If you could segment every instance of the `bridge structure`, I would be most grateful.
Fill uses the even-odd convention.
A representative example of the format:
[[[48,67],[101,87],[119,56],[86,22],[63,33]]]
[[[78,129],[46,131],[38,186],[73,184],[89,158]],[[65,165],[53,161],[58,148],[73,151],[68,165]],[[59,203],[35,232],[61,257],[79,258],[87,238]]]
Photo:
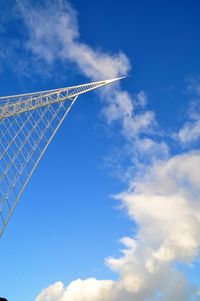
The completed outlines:
[[[116,78],[114,79],[101,81],[64,88],[33,93],[23,94],[5,97],[0,97],[0,237],[1,237],[14,210],[21,196],[33,173],[51,141],[77,99],[80,95],[90,91],[113,83],[122,78]]]

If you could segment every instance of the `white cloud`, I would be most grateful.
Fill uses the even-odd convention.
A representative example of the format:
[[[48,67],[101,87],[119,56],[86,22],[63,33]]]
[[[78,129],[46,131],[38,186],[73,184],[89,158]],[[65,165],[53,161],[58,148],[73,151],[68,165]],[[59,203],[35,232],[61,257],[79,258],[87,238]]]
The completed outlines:
[[[83,301],[89,300],[96,301],[117,301],[124,300],[128,301],[155,300],[179,300],[183,301],[198,300],[196,293],[197,289],[188,283],[184,275],[175,267],[174,263],[179,262],[190,264],[199,255],[200,239],[200,206],[199,202],[200,182],[200,153],[196,152],[174,157],[168,160],[159,162],[152,166],[148,173],[133,184],[129,191],[116,196],[127,210],[131,219],[138,223],[138,232],[136,237],[124,237],[122,241],[124,248],[122,256],[118,258],[107,258],[107,264],[114,272],[118,273],[119,277],[118,281],[89,279],[83,280],[77,280],[68,285],[59,297],[54,301],[72,301],[70,300]],[[37,301],[55,300],[49,297],[52,293],[52,285],[40,294]],[[161,297],[157,299],[158,292]]]
[[[81,41],[78,25],[77,14],[76,12],[67,1],[52,1],[50,6],[44,1],[44,6],[35,6],[22,0],[18,0],[17,3],[27,28],[28,36],[28,40],[26,46],[37,59],[45,61],[47,65],[51,65],[58,60],[64,63],[73,63],[81,73],[91,80],[97,80],[117,77],[127,75],[131,67],[128,57],[122,52],[112,54],[102,50],[96,49]],[[115,85],[103,89],[99,92],[102,101],[104,105],[102,110],[108,124],[118,122],[121,126],[121,134],[135,145],[139,144],[151,148],[151,146],[156,147],[161,157],[167,155],[167,148],[166,146],[163,154],[163,148],[164,142],[160,143],[152,140],[149,133],[156,134],[155,128],[157,127],[155,117],[153,112],[145,110],[145,106],[147,102],[147,96],[143,90],[134,96],[130,95],[127,91],[121,89],[120,85]],[[140,155],[141,157],[144,149],[140,146]],[[139,107],[143,110],[139,114],[136,109]],[[148,134],[148,140],[143,135]],[[145,147],[145,155],[147,154]]]
[[[88,45],[80,41],[80,36],[78,26],[76,12],[67,1],[52,1],[51,6],[46,0],[44,6],[32,6],[27,2],[21,0],[17,0],[18,6],[22,15],[28,31],[29,38],[26,47],[37,57],[44,60],[48,63],[58,60],[65,60],[73,62],[83,74],[95,80],[118,77],[122,75],[126,75],[130,67],[129,61],[127,57],[124,53],[120,53],[112,55],[97,49],[94,49]]]
[[[192,80],[191,79],[187,88],[193,97],[189,105],[188,112],[189,122],[188,120],[184,123],[182,127],[178,132],[174,134],[174,138],[180,142],[183,146],[189,146],[198,141],[200,137],[200,104],[199,106],[200,100],[200,84],[196,81]]]
[[[192,122],[187,122],[180,130],[176,136],[182,144],[186,145],[197,141],[200,137],[200,121],[198,120],[196,120]]]
[[[158,126],[153,112],[146,110],[147,98],[146,94],[142,91],[133,96],[121,89],[120,85],[104,88],[100,94],[104,105],[103,110],[106,120],[109,125],[117,122],[120,126],[121,132],[127,143],[132,162],[140,169],[127,191],[118,196],[129,215],[138,225],[138,232],[136,237],[128,237],[121,239],[124,246],[123,255],[119,258],[110,258],[106,260],[108,266],[119,275],[119,279],[115,282],[111,280],[97,280],[92,278],[84,280],[75,280],[66,287],[60,282],[54,284],[42,291],[35,301],[121,301],[162,300],[166,301],[177,300],[186,301],[195,300],[194,295],[196,291],[188,282],[186,278],[175,266],[175,262],[191,263],[198,255],[200,240],[200,208],[198,201],[200,182],[200,153],[191,153],[168,159],[169,150],[161,135],[157,135]],[[130,63],[125,53],[111,54],[91,47],[81,41],[78,25],[76,12],[68,3],[61,1],[53,1],[50,6],[36,6],[18,0],[18,5],[27,27],[28,39],[26,46],[38,60],[44,60],[47,64],[52,64],[58,60],[73,63],[82,74],[93,80],[116,77],[127,74],[130,68]],[[179,139],[183,141],[188,134],[182,132],[187,131],[193,133],[185,129],[179,132]],[[145,173],[143,169],[145,165]]]
[[[67,301],[96,301],[107,300],[111,298],[114,282],[110,280],[104,281],[105,280],[99,281],[93,278],[86,279],[88,280],[83,280],[79,279],[70,283],[65,289],[64,286],[61,282],[51,285],[40,293],[36,300],[37,301]]]
[[[64,287],[63,283],[59,281],[52,285],[51,285],[46,289],[42,290],[42,291],[38,297],[37,296],[36,301],[44,301],[42,300],[50,301],[57,300],[63,295],[64,291]]]
[[[175,157],[167,161],[161,162],[152,167],[150,172],[147,174],[145,179],[133,184],[133,191],[121,195],[123,202],[128,210],[130,217],[136,221],[140,226],[138,237],[143,243],[142,248],[146,246],[151,250],[148,260],[146,260],[146,267],[152,272],[156,269],[161,267],[163,263],[175,261],[190,262],[198,255],[200,244],[200,207],[199,203],[200,181],[200,171],[198,167],[200,163],[200,153],[191,153]]]

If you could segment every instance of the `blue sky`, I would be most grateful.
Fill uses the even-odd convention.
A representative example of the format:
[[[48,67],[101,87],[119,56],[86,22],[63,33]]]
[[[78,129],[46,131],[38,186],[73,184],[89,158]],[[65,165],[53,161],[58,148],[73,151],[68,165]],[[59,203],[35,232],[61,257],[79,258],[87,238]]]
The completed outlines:
[[[57,88],[115,76],[128,75],[120,84],[96,93],[89,93],[79,98],[45,154],[21,199],[0,242],[1,265],[0,294],[9,300],[62,301],[76,301],[128,300],[199,300],[199,277],[200,212],[199,197],[200,173],[199,169],[200,157],[199,149],[200,127],[199,117],[200,85],[200,45],[199,34],[200,22],[199,15],[200,5],[198,1],[90,1],[38,1],[8,0],[0,3],[0,37],[1,41],[0,64],[1,96]]]

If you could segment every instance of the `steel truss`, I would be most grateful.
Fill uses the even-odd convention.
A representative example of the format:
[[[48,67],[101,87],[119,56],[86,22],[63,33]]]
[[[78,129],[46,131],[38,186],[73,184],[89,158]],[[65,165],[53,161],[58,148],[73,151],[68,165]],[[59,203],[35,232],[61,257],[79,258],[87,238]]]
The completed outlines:
[[[60,126],[69,112],[79,95],[112,83],[120,79],[116,79],[101,81],[82,85],[65,88],[34,93],[17,95],[6,97],[0,97],[0,236],[1,236],[20,198],[26,186],[39,162]]]

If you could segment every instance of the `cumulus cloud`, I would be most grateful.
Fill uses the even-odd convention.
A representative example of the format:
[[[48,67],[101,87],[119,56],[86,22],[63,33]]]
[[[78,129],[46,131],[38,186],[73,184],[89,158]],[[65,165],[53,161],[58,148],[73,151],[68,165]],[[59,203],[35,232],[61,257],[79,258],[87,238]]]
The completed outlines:
[[[199,194],[200,190],[199,186],[200,182],[200,172],[198,167],[200,162],[200,153],[189,153],[184,155],[178,156],[171,159],[152,166],[150,171],[143,180],[133,184],[133,190],[128,193],[121,196],[126,206],[131,217],[141,225],[139,232],[140,239],[143,241],[154,250],[147,262],[147,267],[153,272],[160,264],[177,260],[190,263],[196,257],[199,251],[200,241],[199,225],[200,217]]]
[[[131,281],[132,285],[133,297],[136,293],[136,300],[147,300],[144,298],[151,298],[156,301],[155,292],[159,290],[162,296],[161,300],[193,300],[194,294],[186,280],[174,267],[175,262],[191,263],[199,255],[200,239],[200,207],[199,203],[200,181],[200,171],[198,167],[200,162],[200,152],[194,152],[174,157],[168,160],[156,164],[152,166],[147,174],[133,183],[129,192],[122,193],[118,197],[122,202],[128,212],[130,217],[138,224],[139,228],[136,238],[126,238],[124,241],[126,248],[122,257],[118,259],[109,258],[108,261],[109,266],[120,274],[123,284],[124,278],[126,283],[127,275],[138,280]],[[181,291],[187,291],[187,296],[181,296]],[[166,282],[166,277],[174,283]],[[174,290],[174,285],[178,286],[176,292]],[[127,288],[125,284],[126,289],[131,290],[131,286]]]
[[[96,301],[107,300],[111,297],[112,293],[111,293],[113,288],[114,282],[110,280],[104,280],[100,281],[93,278],[89,278],[91,279],[83,280],[79,279],[71,282],[65,289],[63,283],[59,282],[56,283],[43,290],[36,299],[36,301],[58,301],[56,300],[63,301],[67,300],[70,301]]]
[[[65,288],[64,290],[64,286],[62,282],[57,282],[47,288],[49,289],[44,289],[36,299],[36,301],[40,301],[44,300],[49,301],[57,300],[63,295]]]
[[[100,281],[95,279],[79,280],[74,281],[63,290],[61,290],[57,283],[41,292],[36,301],[56,300],[57,301],[84,301],[88,300],[99,301],[106,300],[111,301],[127,300],[125,301],[158,300],[179,300],[183,301],[194,300],[198,300],[198,289],[189,284],[185,276],[176,269],[175,263],[180,262],[188,264],[192,262],[199,255],[200,239],[200,206],[199,202],[200,182],[200,152],[195,152],[174,157],[154,165],[144,177],[133,183],[128,192],[122,193],[117,197],[126,209],[131,219],[137,222],[139,229],[136,237],[124,237],[121,241],[124,246],[123,255],[118,258],[107,258],[106,263],[114,272],[118,273],[119,277],[118,281],[104,280]],[[58,285],[58,292],[62,291],[58,298],[54,298],[55,290]]]
[[[118,123],[121,134],[125,139],[131,161],[137,168],[137,173],[133,180],[129,182],[127,191],[116,196],[127,211],[130,217],[138,226],[138,233],[133,237],[124,237],[121,241],[124,246],[121,258],[106,258],[107,266],[119,275],[118,281],[106,280],[99,280],[92,278],[84,280],[79,279],[72,282],[66,287],[60,282],[50,285],[39,294],[35,301],[119,301],[123,300],[128,301],[162,300],[166,301],[177,300],[198,300],[198,289],[189,284],[186,277],[176,267],[177,262],[188,264],[198,257],[200,241],[200,208],[198,200],[200,183],[200,152],[189,153],[181,156],[169,158],[169,147],[162,138],[159,129],[154,112],[146,109],[148,101],[146,93],[141,91],[135,95],[131,95],[119,85],[105,88],[101,93],[100,97],[103,103],[103,112],[108,125]],[[26,47],[34,56],[36,60],[43,60],[48,65],[54,64],[57,60],[75,65],[79,72],[92,80],[96,80],[116,77],[127,74],[130,68],[130,61],[124,53],[111,54],[103,50],[96,49],[87,44],[82,42],[78,26],[77,13],[67,1],[53,1],[47,6],[46,0],[41,4],[34,5],[29,1],[17,0],[18,6],[27,28],[28,38]],[[176,136],[182,142],[189,138],[187,132],[196,137],[195,131],[195,125],[191,131],[190,124],[184,126]]]

